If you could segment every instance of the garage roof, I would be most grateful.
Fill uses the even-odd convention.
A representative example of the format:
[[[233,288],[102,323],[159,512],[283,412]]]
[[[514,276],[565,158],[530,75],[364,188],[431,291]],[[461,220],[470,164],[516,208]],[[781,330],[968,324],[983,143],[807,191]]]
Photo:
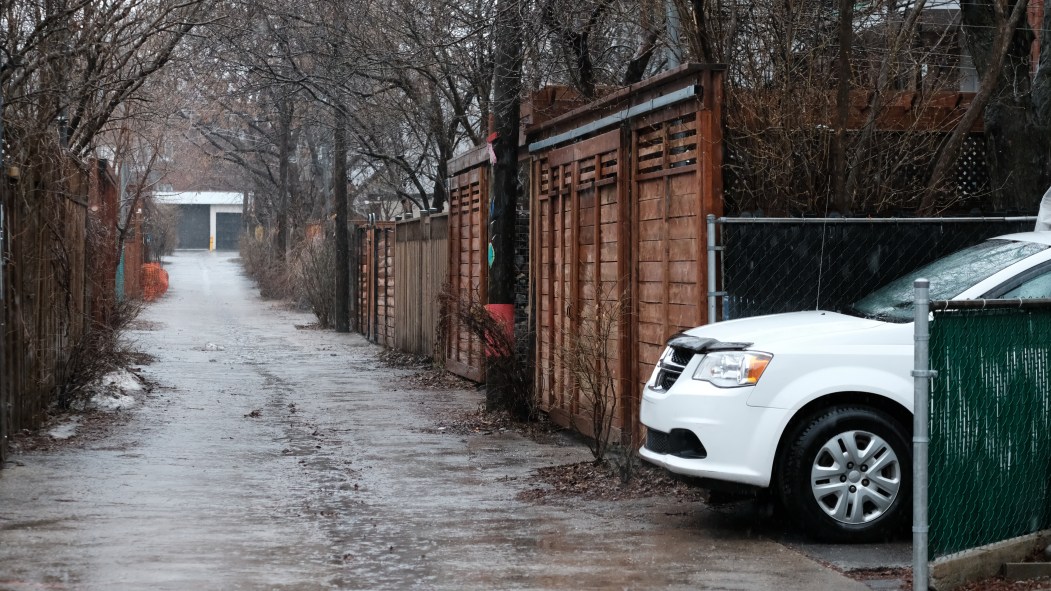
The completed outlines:
[[[202,191],[200,192],[159,192],[155,193],[155,198],[158,202],[167,204],[188,205],[243,205],[244,194],[240,192]]]

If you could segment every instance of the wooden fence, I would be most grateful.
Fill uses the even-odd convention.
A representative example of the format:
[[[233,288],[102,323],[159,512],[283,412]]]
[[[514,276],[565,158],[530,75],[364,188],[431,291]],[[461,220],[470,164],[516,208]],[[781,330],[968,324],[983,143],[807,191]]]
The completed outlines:
[[[350,297],[352,329],[364,335],[373,343],[411,353],[431,357],[442,352],[437,342],[441,310],[441,295],[449,283],[449,217],[443,214],[400,222],[381,222],[353,226],[351,237],[351,293]]]
[[[104,162],[99,161],[82,170],[67,162],[56,165],[60,170],[49,169],[48,177],[66,179],[58,183],[24,177],[3,186],[3,246],[6,263],[3,268],[2,365],[0,369],[0,468],[5,461],[10,434],[39,425],[71,376],[82,346],[94,323],[109,322],[116,297],[114,289],[116,244],[115,238],[115,213],[119,197],[117,186]]]
[[[126,233],[123,251],[122,264],[122,273],[120,277],[123,283],[123,291],[118,291],[124,298],[135,300],[142,298],[142,266],[145,261],[145,248],[143,228],[143,217],[140,207],[137,211],[132,213]]]
[[[637,429],[638,396],[668,337],[679,330],[706,323],[706,215],[722,213],[721,69],[688,65],[615,93],[599,101],[527,130],[531,154],[531,277],[534,302],[533,321],[536,336],[535,393],[539,404],[555,421],[590,431],[591,396],[580,388],[573,376],[580,352],[590,356],[596,372],[611,374],[615,413],[615,430]]]
[[[107,325],[112,319],[116,307],[117,273],[120,257],[117,247],[119,236],[117,227],[120,215],[120,197],[116,181],[107,169],[104,161],[100,161],[89,177],[87,230],[89,234],[88,240],[98,246],[88,251],[89,278],[90,308],[92,321],[100,325]]]
[[[463,305],[484,304],[488,302],[487,296],[488,268],[487,263],[489,183],[490,166],[486,147],[482,146],[450,162],[448,234],[449,284],[452,297]],[[446,368],[457,375],[479,382],[484,381],[484,348],[478,337],[465,330],[451,317],[444,351]]]
[[[395,290],[394,302],[395,332],[394,347],[399,350],[429,357],[435,356],[441,308],[441,296],[448,283],[449,264],[448,247],[448,215],[435,215],[399,222],[395,228],[394,284]]]
[[[352,288],[356,286],[356,292],[352,293],[352,317],[356,330],[367,337],[372,342],[389,348],[395,345],[395,299],[394,255],[395,229],[394,222],[378,222],[374,224],[355,227],[353,233],[353,259],[351,264]]]

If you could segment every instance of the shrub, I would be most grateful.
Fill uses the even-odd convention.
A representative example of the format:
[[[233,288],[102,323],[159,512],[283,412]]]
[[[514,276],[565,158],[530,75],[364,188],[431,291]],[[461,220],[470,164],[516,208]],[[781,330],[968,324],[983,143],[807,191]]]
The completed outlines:
[[[614,442],[611,437],[614,421],[619,413],[616,368],[616,344],[617,332],[626,311],[622,300],[609,295],[587,304],[576,321],[568,323],[565,327],[562,341],[565,345],[556,354],[570,376],[571,388],[575,388],[581,397],[580,413],[589,431],[584,433],[596,462],[604,461]],[[626,434],[630,439],[631,426],[625,425]]]
[[[123,337],[131,322],[135,320],[143,308],[143,301],[133,299],[125,299],[116,303],[112,314],[107,323],[93,322],[89,330],[71,346],[66,363],[67,380],[59,387],[57,401],[60,408],[67,409],[75,401],[84,397],[89,387],[107,374],[131,363],[131,358],[137,353]]]
[[[263,238],[257,238],[253,235],[245,234],[240,241],[240,251],[242,264],[247,275],[257,282],[260,289],[260,296],[269,299],[282,299],[288,297],[291,293],[287,264],[274,250],[271,242]]]
[[[329,241],[321,237],[306,239],[292,258],[290,272],[293,294],[296,300],[306,305],[315,315],[321,328],[330,328],[334,320],[336,300],[335,273],[336,258],[334,249]]]
[[[147,198],[144,202],[145,215],[144,220],[144,231],[148,237],[146,258],[150,261],[159,261],[162,256],[171,255],[178,244],[178,227],[180,219],[180,211],[178,206],[158,203],[151,198]]]
[[[439,295],[443,310],[440,320],[438,342],[445,342],[445,335],[457,327],[484,344],[486,355],[487,394],[486,399],[487,410],[507,411],[515,420],[532,420],[536,418],[537,409],[532,389],[532,370],[529,347],[532,339],[527,336],[518,339],[505,323],[493,317],[486,308],[475,299],[465,299],[446,291]]]

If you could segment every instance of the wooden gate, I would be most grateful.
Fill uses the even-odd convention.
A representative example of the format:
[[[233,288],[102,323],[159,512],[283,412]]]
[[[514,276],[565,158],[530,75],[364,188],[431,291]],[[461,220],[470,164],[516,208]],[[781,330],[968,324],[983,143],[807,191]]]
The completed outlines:
[[[541,408],[560,424],[575,424],[589,434],[593,403],[577,383],[570,358],[574,349],[596,356],[594,372],[614,375],[615,436],[625,428],[636,433],[638,396],[669,336],[683,329],[706,323],[706,215],[722,213],[721,168],[721,69],[687,65],[528,130],[533,161],[531,173],[532,226],[531,271],[535,301],[536,358],[535,373],[537,399]]]
[[[435,215],[397,223],[395,231],[395,314],[396,320],[394,346],[398,350],[429,357],[435,356],[435,341],[440,313],[440,294],[447,284],[449,268],[448,243],[448,215]]]
[[[449,251],[449,286],[451,299],[459,305],[487,304],[487,271],[489,167],[486,147],[481,147],[450,162],[448,233]],[[454,314],[450,314],[445,347],[445,364],[448,371],[477,382],[484,382],[484,349],[478,338],[459,325]]]
[[[620,354],[630,348],[631,329],[628,313],[616,313],[629,303],[630,289],[631,233],[629,200],[620,198],[627,175],[619,174],[626,157],[618,129],[569,146],[550,151],[533,163],[534,188],[532,259],[536,298],[536,392],[540,406],[558,423],[566,424],[583,418],[581,392],[575,387],[574,362],[569,359],[574,342],[583,332],[606,342],[591,344],[606,351],[608,362],[618,377],[629,375],[631,355]],[[616,389],[622,393],[625,387],[618,378]]]

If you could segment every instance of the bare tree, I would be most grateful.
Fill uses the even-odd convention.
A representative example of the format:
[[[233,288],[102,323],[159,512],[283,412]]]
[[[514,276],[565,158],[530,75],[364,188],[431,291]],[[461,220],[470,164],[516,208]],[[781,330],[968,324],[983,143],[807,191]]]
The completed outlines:
[[[1051,71],[1051,44],[1047,33],[1051,30],[1051,10],[1045,8],[1042,17],[1042,44],[1034,75],[1031,51],[1034,35],[1025,18],[1029,3],[1024,0],[1005,2],[998,0],[980,0],[960,3],[966,44],[980,75],[979,90],[969,109],[942,147],[930,177],[922,209],[929,212],[937,206],[937,199],[944,191],[948,171],[958,158],[966,135],[979,117],[984,116],[987,162],[993,188],[992,206],[996,209],[1033,209],[1051,182]]]
[[[5,31],[0,79],[4,86],[6,118],[24,133],[44,133],[47,128],[55,129],[63,146],[78,155],[85,155],[93,149],[98,136],[129,102],[141,97],[142,86],[169,62],[186,36],[206,19],[212,2],[199,0],[172,3],[155,0],[111,0],[104,5],[86,0],[51,0],[44,3],[4,3]]]

